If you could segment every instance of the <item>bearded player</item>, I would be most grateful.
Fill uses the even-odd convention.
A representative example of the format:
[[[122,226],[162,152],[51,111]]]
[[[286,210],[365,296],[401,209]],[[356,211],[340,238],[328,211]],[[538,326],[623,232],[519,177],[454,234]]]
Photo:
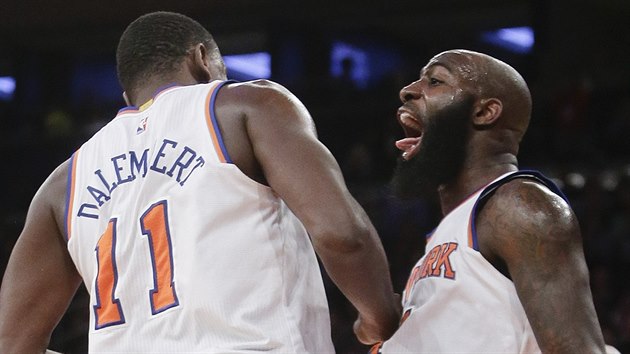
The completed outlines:
[[[444,217],[427,239],[425,254],[411,271],[402,299],[403,315],[400,327],[392,338],[372,349],[384,353],[533,353],[604,353],[604,341],[593,304],[578,222],[566,199],[553,183],[538,172],[520,170],[517,161],[520,142],[527,129],[531,111],[531,96],[525,81],[517,71],[505,63],[485,54],[462,50],[450,50],[437,55],[423,68],[418,79],[400,90],[401,105],[397,115],[407,137],[396,143],[402,154],[393,183],[401,195],[416,196],[437,191]]]

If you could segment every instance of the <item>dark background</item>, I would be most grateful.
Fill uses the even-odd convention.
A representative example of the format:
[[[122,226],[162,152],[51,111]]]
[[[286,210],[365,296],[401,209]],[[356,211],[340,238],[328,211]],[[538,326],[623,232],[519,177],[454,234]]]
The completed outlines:
[[[329,147],[341,165],[352,192],[369,213],[382,238],[390,262],[396,290],[401,292],[409,270],[423,252],[423,236],[437,224],[440,216],[435,200],[395,200],[386,187],[398,153],[392,143],[403,135],[395,120],[399,88],[416,79],[420,68],[437,52],[458,47],[486,52],[515,66],[527,80],[534,98],[533,120],[520,152],[521,168],[536,168],[556,180],[568,196],[580,221],[596,307],[607,343],[617,346],[623,352],[630,352],[630,110],[630,0],[571,1],[465,0],[391,1],[288,1],[276,0],[166,1],[4,0],[0,5],[0,77],[11,76],[17,83],[12,99],[0,99],[0,143],[3,165],[0,182],[0,273],[4,270],[10,251],[21,229],[30,199],[48,174],[124,105],[114,71],[116,43],[125,26],[139,15],[154,10],[178,11],[197,19],[213,33],[224,55],[267,51],[271,56],[271,79],[288,87],[307,105],[316,123],[322,141]],[[86,352],[88,304],[83,288],[52,338],[51,348],[70,353]],[[334,287],[328,286],[335,345],[340,353],[366,352],[367,348],[356,343],[351,328],[356,313]],[[529,25],[535,33],[535,44],[528,53],[516,53],[482,40],[485,31]],[[331,53],[341,42],[366,55],[348,67],[349,72],[367,74],[365,81],[349,80],[331,73]]]

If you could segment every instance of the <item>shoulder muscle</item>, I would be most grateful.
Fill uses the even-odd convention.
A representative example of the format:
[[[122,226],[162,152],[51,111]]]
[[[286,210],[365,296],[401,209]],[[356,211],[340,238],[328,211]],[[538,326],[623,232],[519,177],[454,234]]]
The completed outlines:
[[[543,244],[559,244],[571,243],[580,239],[579,229],[576,217],[567,202],[542,184],[524,179],[516,179],[498,188],[496,192],[490,197],[481,211],[477,220],[479,241],[483,253],[491,258],[495,256],[511,258],[512,253],[525,250],[510,249],[511,245],[523,244],[532,247]]]

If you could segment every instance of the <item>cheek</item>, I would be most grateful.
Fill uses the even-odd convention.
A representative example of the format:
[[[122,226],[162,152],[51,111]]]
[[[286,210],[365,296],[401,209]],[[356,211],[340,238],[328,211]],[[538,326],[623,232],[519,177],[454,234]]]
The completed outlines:
[[[435,97],[431,105],[435,109],[441,109],[464,101],[468,99],[468,94],[464,90],[460,88],[456,88],[444,93],[438,97]]]
[[[424,108],[427,115],[431,116],[438,112],[440,112],[454,103],[456,99],[456,95],[450,94],[445,94],[438,96],[432,98],[427,100]]]
[[[456,88],[452,90],[452,91],[445,95],[446,96],[445,101],[448,101],[448,104],[451,104],[455,102],[459,102],[463,101],[466,97],[466,95],[463,89],[459,88]]]

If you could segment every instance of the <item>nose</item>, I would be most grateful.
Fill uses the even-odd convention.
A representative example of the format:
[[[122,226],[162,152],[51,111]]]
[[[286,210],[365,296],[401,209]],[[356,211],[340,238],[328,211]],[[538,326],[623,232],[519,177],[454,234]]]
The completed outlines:
[[[399,94],[399,97],[402,103],[421,97],[422,93],[422,91],[420,85],[420,80],[416,81],[415,81],[408,85],[402,88]]]

